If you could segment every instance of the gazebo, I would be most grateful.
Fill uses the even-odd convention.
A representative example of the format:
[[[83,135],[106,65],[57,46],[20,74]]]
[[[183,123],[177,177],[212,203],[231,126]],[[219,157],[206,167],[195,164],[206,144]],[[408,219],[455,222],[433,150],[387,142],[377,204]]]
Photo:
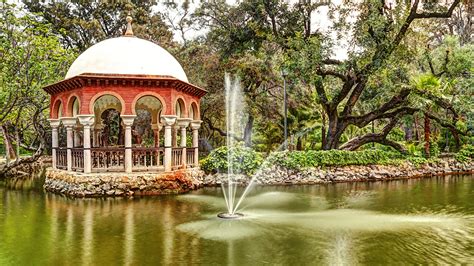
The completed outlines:
[[[105,40],[94,45],[81,54],[73,63],[69,69],[64,80],[45,87],[44,90],[51,95],[50,116],[49,120],[52,128],[52,153],[53,169],[58,171],[79,172],[85,174],[103,172],[169,172],[198,167],[198,130],[200,126],[200,98],[206,94],[205,90],[189,83],[183,68],[171,54],[155,43],[135,37],[132,30],[131,17],[127,17],[127,30],[123,36]],[[60,145],[62,137],[60,133],[66,131],[65,145]]]

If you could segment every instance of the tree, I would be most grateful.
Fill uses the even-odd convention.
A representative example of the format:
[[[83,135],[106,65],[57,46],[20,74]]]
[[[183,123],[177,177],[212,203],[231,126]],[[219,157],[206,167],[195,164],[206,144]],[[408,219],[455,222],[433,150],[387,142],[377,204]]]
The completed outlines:
[[[0,53],[1,69],[0,78],[1,82],[0,99],[0,125],[2,129],[2,136],[7,147],[10,157],[15,160],[8,163],[0,172],[1,177],[9,170],[21,164],[34,161],[42,154],[47,142],[47,122],[44,120],[48,117],[49,97],[41,88],[62,78],[75,55],[74,50],[67,50],[62,47],[58,38],[50,31],[50,26],[39,21],[29,14],[21,14],[15,5],[2,4],[0,8],[0,18],[2,22],[0,33]],[[19,154],[20,147],[33,151],[33,156],[20,159]],[[10,146],[16,143],[16,149]]]
[[[398,2],[396,7],[387,7],[383,1],[368,0],[359,4],[353,3],[360,12],[353,26],[354,43],[358,46],[360,51],[351,53],[348,60],[342,61],[332,59],[323,51],[324,43],[319,37],[307,38],[296,38],[295,43],[290,51],[291,67],[296,71],[306,73],[305,77],[311,78],[317,92],[319,101],[323,107],[328,118],[328,128],[323,149],[343,149],[354,150],[367,143],[376,142],[394,147],[399,150],[404,150],[403,146],[386,138],[388,134],[396,125],[401,118],[406,115],[411,115],[420,110],[410,105],[408,96],[414,91],[407,83],[408,79],[397,78],[391,89],[394,93],[374,110],[366,113],[357,113],[357,107],[364,92],[371,88],[378,86],[377,76],[383,71],[390,70],[390,66],[400,66],[402,61],[408,58],[403,58],[403,54],[409,52],[403,42],[406,35],[410,33],[410,28],[413,23],[419,20],[441,18],[449,18],[460,1],[454,0],[448,8],[441,6],[421,7],[418,0],[411,3]],[[381,132],[377,133],[369,133],[352,139],[341,145],[340,140],[345,130],[352,125],[362,128],[377,120],[387,121]],[[304,60],[300,53],[311,55],[302,69],[298,61]],[[345,6],[338,9],[341,14],[354,6]],[[338,81],[328,88],[327,79]],[[396,70],[389,76],[398,76]],[[403,70],[398,75],[403,77]],[[345,17],[341,15],[341,21]]]
[[[85,1],[81,0],[63,1],[32,1],[24,0],[23,3],[28,11],[35,13],[45,22],[50,24],[52,32],[60,36],[60,39],[63,45],[68,48],[76,48],[80,51],[83,51],[92,45],[102,40],[123,35],[126,24],[125,19],[127,15],[131,15],[134,20],[134,35],[152,41],[156,42],[165,47],[172,45],[172,34],[163,20],[161,14],[155,12],[151,9],[156,5],[156,1]]]
[[[226,70],[240,76],[243,84],[249,114],[243,137],[247,146],[253,145],[252,137],[255,125],[259,128],[270,129],[264,133],[279,134],[278,138],[273,135],[266,138],[278,143],[283,142],[283,118],[282,105],[283,107],[282,87],[283,81],[280,74],[282,50],[287,46],[286,39],[295,35],[298,30],[304,28],[306,37],[311,35],[311,12],[317,8],[328,3],[316,1],[301,1],[297,4],[291,5],[282,1],[262,0],[248,0],[232,6],[223,1],[213,1],[203,2],[193,16],[199,20],[201,25],[207,26],[210,30],[206,37],[206,45],[212,46],[219,57],[219,63],[224,66]],[[223,129],[223,123],[216,124],[214,120],[204,117],[205,125],[223,136],[228,135]],[[304,104],[300,101],[295,101],[294,109],[299,109]],[[300,99],[311,99],[311,91],[301,90],[308,93]],[[279,133],[271,123],[278,123]],[[259,143],[266,141],[258,135]],[[223,89],[215,90],[223,93]],[[222,81],[218,86],[222,88]]]

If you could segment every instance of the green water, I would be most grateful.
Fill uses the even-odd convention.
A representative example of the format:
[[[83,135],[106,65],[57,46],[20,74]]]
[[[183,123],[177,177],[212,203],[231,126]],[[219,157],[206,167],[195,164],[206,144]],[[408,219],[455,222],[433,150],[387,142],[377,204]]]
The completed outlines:
[[[329,265],[352,264],[420,264],[474,264],[474,175],[464,175],[426,179],[383,182],[304,186],[256,187],[243,204],[244,219],[233,221],[219,220],[215,215],[225,207],[219,188],[202,189],[186,195],[135,199],[71,199],[42,192],[40,179],[0,186],[0,265],[144,265],[148,264],[187,265],[191,264],[208,265],[228,264],[235,265],[258,265],[267,264],[292,265],[325,264]]]

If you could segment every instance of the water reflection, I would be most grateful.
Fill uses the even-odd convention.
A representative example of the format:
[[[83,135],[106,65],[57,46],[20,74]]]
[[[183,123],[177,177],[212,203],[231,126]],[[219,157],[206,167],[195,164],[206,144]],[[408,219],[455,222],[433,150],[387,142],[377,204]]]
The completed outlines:
[[[186,195],[135,199],[91,199],[75,200],[51,194],[44,194],[35,181],[29,181],[30,188],[15,182],[15,189],[0,188],[0,265],[32,264],[47,265],[170,264],[296,264],[319,263],[332,265],[366,263],[379,264],[388,261],[403,263],[474,263],[474,181],[472,176],[452,177],[379,183],[360,183],[314,186],[284,187],[256,187],[254,192],[243,205],[246,217],[237,221],[219,220],[215,215],[226,207],[218,188],[209,188]]]

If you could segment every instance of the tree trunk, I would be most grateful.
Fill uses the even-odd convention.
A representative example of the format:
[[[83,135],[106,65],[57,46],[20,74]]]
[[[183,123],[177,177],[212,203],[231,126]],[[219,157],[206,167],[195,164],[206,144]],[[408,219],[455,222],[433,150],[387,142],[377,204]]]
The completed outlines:
[[[18,128],[19,127],[15,127],[15,131],[16,145],[16,156],[17,154],[16,158],[17,162],[20,158],[20,145],[21,143],[20,136]]]
[[[424,144],[425,155],[428,159],[430,156],[430,119],[425,113],[424,120],[424,139],[425,143]]]
[[[244,130],[244,142],[246,147],[251,147],[252,145],[252,133],[254,120],[254,116],[250,114],[249,115],[248,120]]]
[[[416,115],[414,115],[414,121],[415,133],[415,137],[416,141],[420,141],[421,139],[420,133],[419,131],[419,127],[418,116]]]
[[[413,137],[413,131],[412,124],[410,123],[408,123],[404,125],[404,131],[405,135],[404,137],[405,141],[409,142],[412,141]]]
[[[455,147],[457,152],[460,148],[461,144],[459,135],[457,131],[452,129],[449,129],[451,132],[453,136],[455,143]]]
[[[6,151],[6,155],[7,165],[10,161],[11,160],[16,160],[16,156],[14,151],[10,137],[8,133],[7,127],[4,125],[1,126],[1,127],[3,138],[4,136],[4,143]]]
[[[326,137],[326,142],[324,146],[323,145],[323,150],[337,149],[339,145],[339,140],[341,136],[345,129],[345,126],[341,123],[338,120],[337,109],[336,111],[335,109],[328,113],[328,118],[329,122]]]
[[[297,138],[296,150],[301,151],[302,149],[303,137],[301,136]]]
[[[325,111],[321,111],[322,121],[321,133],[322,139],[322,143],[321,148],[323,148],[326,144],[326,116],[324,112]]]

